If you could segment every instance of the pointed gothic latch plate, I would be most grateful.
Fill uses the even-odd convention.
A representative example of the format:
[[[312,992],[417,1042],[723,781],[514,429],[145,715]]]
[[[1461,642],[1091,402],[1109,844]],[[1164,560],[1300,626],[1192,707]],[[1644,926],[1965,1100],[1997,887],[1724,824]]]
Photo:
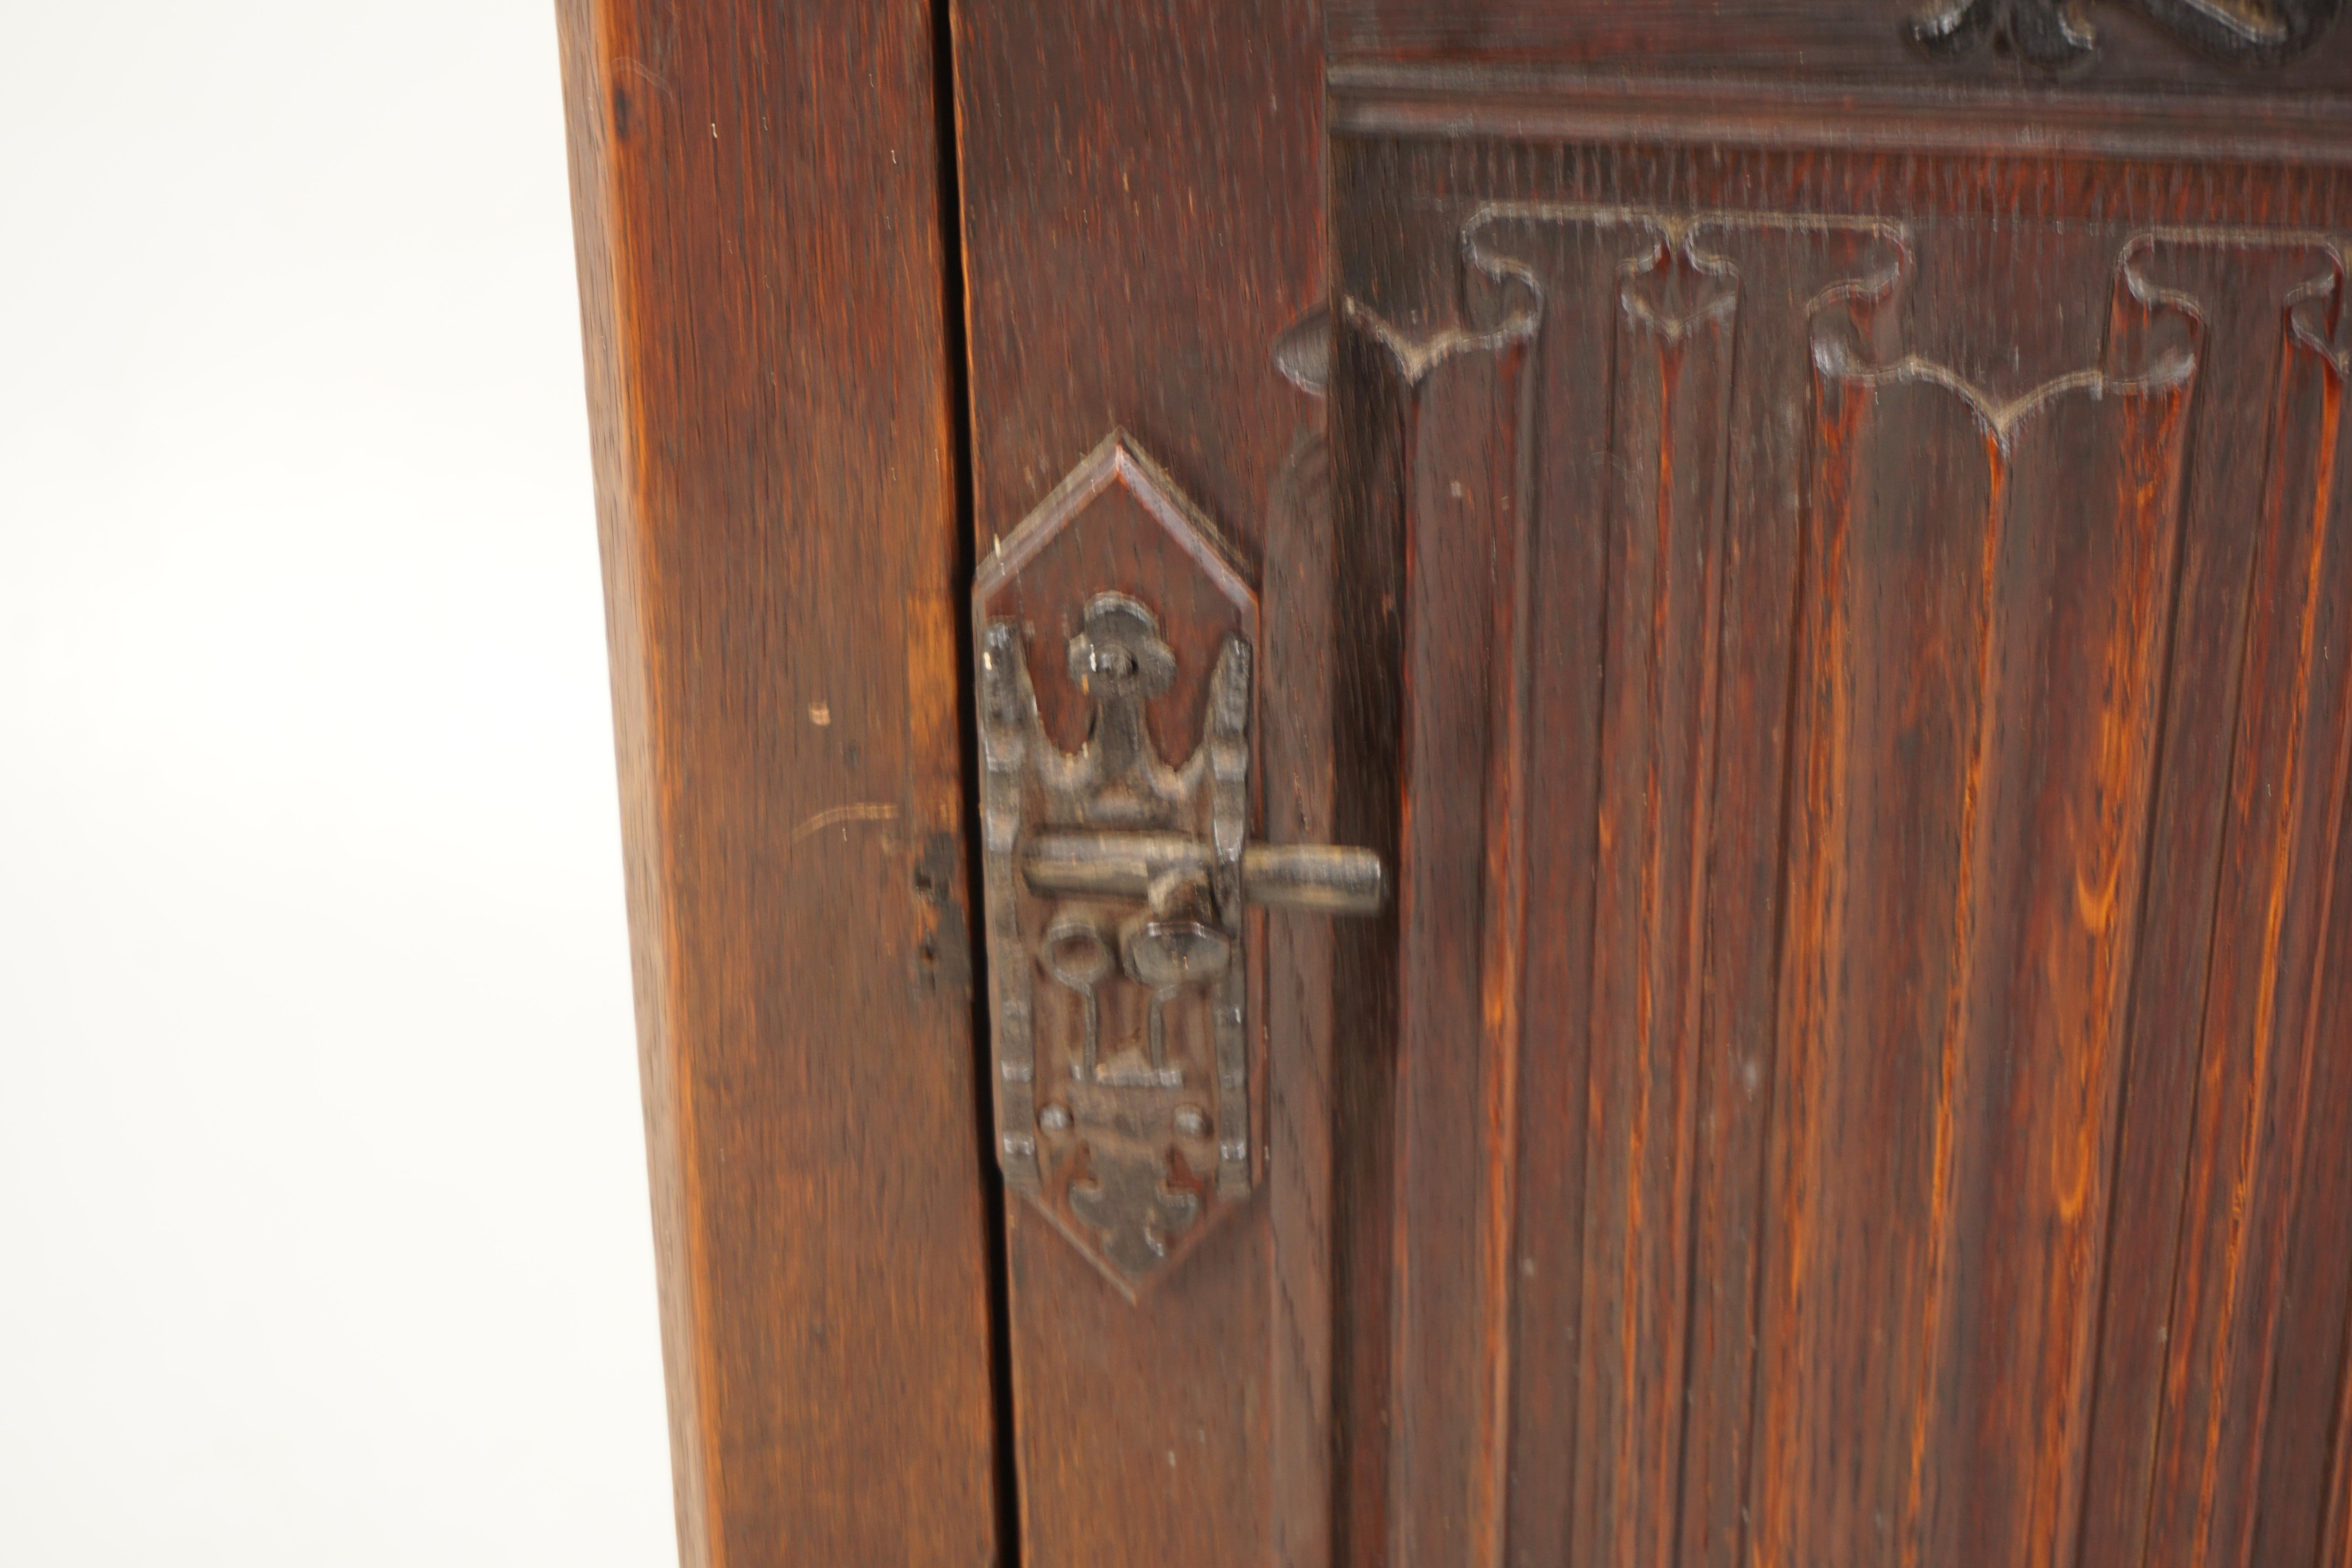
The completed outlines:
[[[1256,784],[1251,766],[1256,599],[1219,533],[1123,436],[1113,434],[989,556],[975,581],[976,682],[998,1154],[1008,1187],[1033,1202],[1131,1299],[1250,1194],[1259,1176],[1264,1069],[1251,1024],[1260,979],[1251,904],[1369,914],[1383,900],[1383,868],[1369,849],[1251,845]]]

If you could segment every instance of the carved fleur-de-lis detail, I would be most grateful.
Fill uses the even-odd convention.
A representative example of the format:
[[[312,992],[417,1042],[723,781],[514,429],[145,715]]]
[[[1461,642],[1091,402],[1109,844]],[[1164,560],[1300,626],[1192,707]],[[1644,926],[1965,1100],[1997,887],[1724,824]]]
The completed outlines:
[[[1967,53],[1983,43],[2005,44],[2014,53],[2037,66],[2054,68],[2082,60],[2096,49],[2097,37],[2086,0],[1936,0],[1915,13],[1909,26],[1914,38],[1933,55],[1948,57]],[[2143,14],[2181,40],[2231,60],[2264,64],[2282,60],[2309,47],[2340,7],[2343,0],[2128,0]]]
[[[1089,1179],[1072,1184],[1069,1206],[1080,1221],[1102,1235],[1104,1255],[1129,1279],[1141,1279],[1166,1259],[1171,1240],[1191,1226],[1202,1211],[1199,1194],[1170,1185],[1159,1157],[1108,1158],[1097,1152]]]

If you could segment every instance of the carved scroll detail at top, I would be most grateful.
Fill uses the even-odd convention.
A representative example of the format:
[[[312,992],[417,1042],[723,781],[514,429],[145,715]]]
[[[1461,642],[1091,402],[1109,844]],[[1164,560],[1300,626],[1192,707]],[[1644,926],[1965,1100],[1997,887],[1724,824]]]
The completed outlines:
[[[2116,258],[2115,295],[2096,359],[2019,388],[1997,388],[1904,344],[1904,300],[1918,268],[1914,236],[1899,220],[1717,211],[1685,214],[1587,204],[1491,203],[1472,213],[1460,232],[1460,297],[1452,322],[1416,334],[1394,324],[1371,304],[1349,296],[1339,307],[1342,320],[1383,347],[1402,382],[1416,384],[1448,359],[1535,341],[1553,308],[1538,268],[1508,247],[1506,226],[1561,225],[1625,235],[1615,306],[1649,332],[1672,340],[1735,308],[1742,281],[1727,251],[1732,235],[1762,231],[1845,235],[1864,242],[1851,273],[1813,298],[1806,310],[1811,362],[1824,379],[1877,388],[1919,384],[1939,387],[1966,405],[1986,433],[2005,447],[2024,422],[2068,394],[2096,397],[2162,392],[2195,375],[2210,302],[2165,285],[2166,258],[2214,247],[2305,247],[2313,251],[2315,272],[2288,300],[2288,330],[2295,344],[2352,374],[2352,319],[2339,319],[2338,300],[2347,265],[2336,237],[2300,231],[2148,228],[2124,244]]]
[[[2298,351],[2311,353],[2326,363],[2339,380],[2352,380],[2352,312],[2343,310],[2343,284],[2348,268],[2340,248],[2329,245],[2325,248],[2332,266],[2328,271],[2309,280],[2288,297],[2288,338]]]
[[[1866,348],[1872,313],[1894,291],[1894,278],[1861,280],[1836,288],[1817,305],[1813,321],[1813,359],[1823,376],[1873,386],[1908,382],[1938,384],[1966,403],[1984,427],[2006,447],[2020,422],[2057,396],[2078,390],[2098,395],[2165,388],[2187,381],[2194,373],[2203,319],[2192,300],[2153,284],[2144,270],[2158,237],[2145,234],[2129,244],[2119,259],[2120,294],[2137,309],[2113,312],[2099,363],[2058,375],[2011,396],[2000,397],[1936,362],[1913,353],[1878,358]]]
[[[2084,0],[1937,0],[1915,14],[1908,26],[1913,39],[1935,58],[1958,58],[1986,45],[2006,48],[2036,66],[2053,69],[2086,61],[2096,52],[2098,37]],[[2203,51],[2233,62],[2275,64],[2311,47],[2340,7],[2341,0],[2132,0],[2135,6],[2171,36]]]
[[[1733,309],[1738,289],[1737,268],[1707,244],[1707,235],[1734,228],[1849,233],[1880,241],[1877,259],[1853,281],[1823,296],[1817,306],[1853,293],[1877,299],[1890,294],[1909,266],[1909,233],[1901,224],[1876,219],[1732,213],[1673,214],[1644,208],[1566,204],[1494,203],[1471,215],[1461,232],[1461,322],[1416,334],[1386,319],[1376,307],[1350,296],[1339,303],[1343,318],[1383,346],[1408,384],[1421,381],[1433,367],[1456,354],[1492,351],[1537,337],[1549,304],[1535,268],[1494,243],[1494,230],[1505,222],[1562,223],[1625,233],[1628,249],[1620,265],[1620,307],[1651,331],[1671,340]]]
[[[1565,204],[1497,203],[1480,208],[1463,227],[1460,322],[1416,335],[1399,329],[1361,300],[1342,300],[1344,318],[1386,347],[1401,376],[1413,384],[1450,356],[1534,339],[1550,305],[1536,268],[1507,249],[1499,232],[1508,224],[1563,224],[1625,233],[1628,248],[1619,268],[1618,307],[1648,331],[1671,340],[1734,308],[1740,285],[1738,269],[1723,250],[1730,235],[1765,230],[1844,234],[1866,244],[1852,274],[1815,297],[1807,311],[1814,368],[1827,379],[1879,387],[1907,384],[1937,385],[1967,405],[1987,433],[2006,447],[2018,426],[2054,399],[2074,392],[2097,396],[2159,390],[2184,383],[2194,374],[2205,315],[2199,302],[2156,282],[2148,268],[2166,247],[2255,241],[2226,231],[2147,230],[2118,255],[2116,300],[2096,362],[2011,391],[1982,384],[1941,361],[1902,347],[1900,302],[1916,267],[1913,237],[1905,224],[1885,219],[1722,212],[1678,215],[1643,209]],[[2336,289],[2330,275],[2295,311],[2294,331],[2315,351],[2327,353],[2334,333],[2322,319]],[[2315,236],[2268,236],[2266,243],[2311,242]]]

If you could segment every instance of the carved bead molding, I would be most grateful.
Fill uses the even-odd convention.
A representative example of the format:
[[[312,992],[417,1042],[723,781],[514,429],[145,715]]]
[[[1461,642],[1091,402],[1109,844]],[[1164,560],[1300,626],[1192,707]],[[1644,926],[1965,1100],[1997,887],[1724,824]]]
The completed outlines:
[[[1953,58],[1969,53],[1982,44],[2004,45],[2034,65],[2053,69],[2085,60],[2095,52],[2098,37],[2084,0],[1937,0],[1914,15],[1910,34],[1932,57]],[[2277,63],[2304,50],[2315,41],[2340,7],[2341,0],[2130,0],[2142,13],[2178,39],[2225,59],[2255,64]]]

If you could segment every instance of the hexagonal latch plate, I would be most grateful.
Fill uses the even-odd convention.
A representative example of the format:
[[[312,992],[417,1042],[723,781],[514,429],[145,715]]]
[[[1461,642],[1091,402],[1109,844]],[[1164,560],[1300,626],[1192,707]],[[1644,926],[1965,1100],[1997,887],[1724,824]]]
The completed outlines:
[[[1252,902],[1367,913],[1382,900],[1382,868],[1369,850],[1247,844],[1255,806],[1249,747],[1258,605],[1234,554],[1212,526],[1122,435],[1113,434],[986,559],[975,581],[976,684],[998,1156],[1009,1188],[1034,1203],[1131,1300],[1252,1193],[1264,1160],[1254,1131],[1264,1068],[1248,1027],[1262,984]]]

